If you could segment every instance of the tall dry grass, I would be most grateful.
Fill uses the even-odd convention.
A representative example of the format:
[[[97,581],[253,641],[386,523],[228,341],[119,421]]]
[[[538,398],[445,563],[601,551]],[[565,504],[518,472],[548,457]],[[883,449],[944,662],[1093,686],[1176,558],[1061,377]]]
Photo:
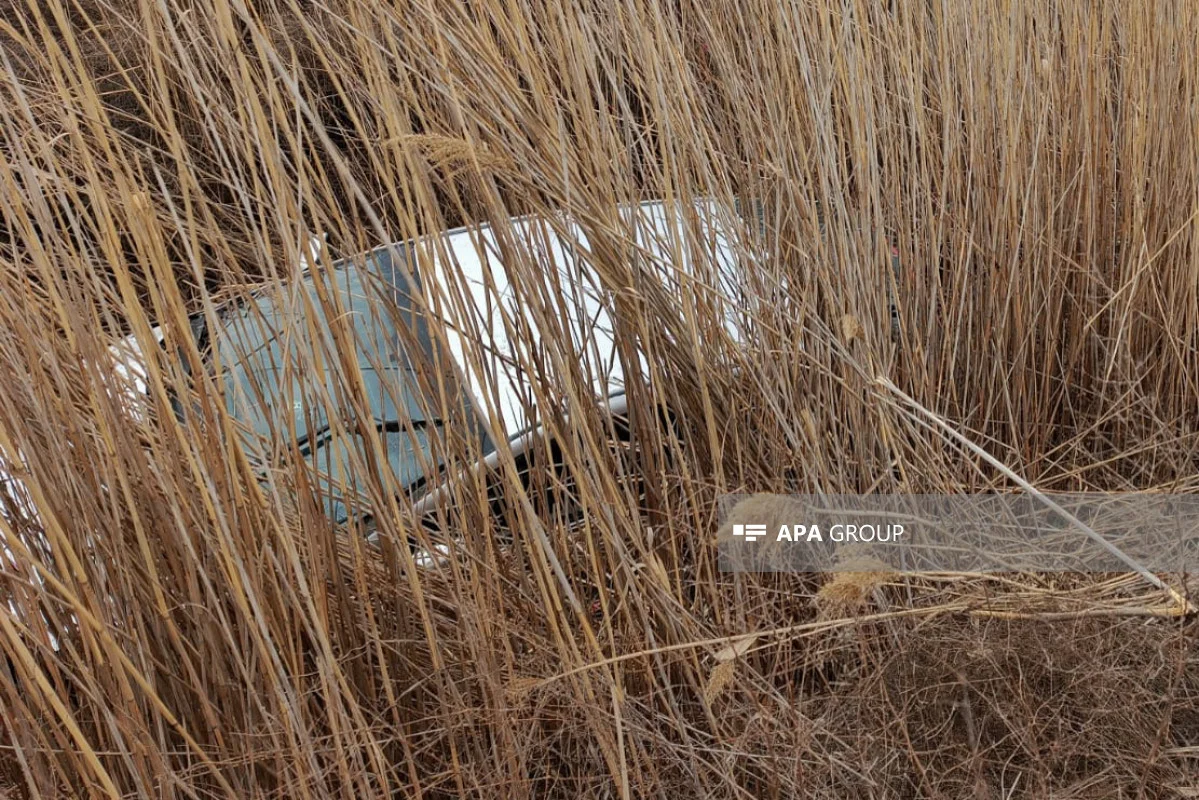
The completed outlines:
[[[715,498],[724,491],[989,491],[1011,482],[927,420],[930,411],[1040,489],[1196,491],[1199,478],[1199,15],[1189,2],[677,2],[310,0],[13,0],[0,13],[0,459],[16,481],[0,498],[0,653],[0,792],[17,797],[798,797],[1165,797],[1194,792],[1199,765],[1199,687],[1192,621],[1137,612],[1161,600],[1135,579],[729,577],[715,569]],[[577,351],[556,329],[540,266],[510,244],[505,265],[546,336],[521,331],[548,428],[560,432],[584,523],[568,527],[501,461],[508,502],[493,515],[478,480],[463,480],[441,522],[454,555],[443,569],[415,569],[406,542],[416,523],[369,445],[350,464],[378,513],[381,548],[328,524],[308,471],[281,445],[261,482],[211,379],[202,377],[185,319],[254,284],[278,292],[309,236],[321,230],[341,255],[453,225],[566,208],[583,223],[611,299],[626,365],[647,358],[649,379],[631,386],[639,448],[614,449],[586,391]],[[741,224],[750,340],[737,346],[722,331],[710,255],[699,241],[674,243],[697,263],[695,281],[633,258],[615,206],[638,199],[705,197],[761,203],[766,225]],[[133,332],[150,351],[150,324],[164,325],[168,352],[149,359],[150,413],[133,416],[104,359],[115,337]],[[343,403],[362,402],[350,344],[317,356],[341,367]],[[647,410],[665,404],[679,417],[678,436],[666,436]],[[184,426],[171,411],[171,395],[187,396],[199,412]],[[887,297],[894,294],[903,325],[893,343]],[[472,445],[453,439],[446,457],[465,464]],[[904,267],[890,288],[889,241]]]

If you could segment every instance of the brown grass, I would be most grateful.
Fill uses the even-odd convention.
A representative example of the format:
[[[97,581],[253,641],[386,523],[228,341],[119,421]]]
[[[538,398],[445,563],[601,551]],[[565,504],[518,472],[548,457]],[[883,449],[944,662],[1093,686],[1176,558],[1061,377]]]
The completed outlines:
[[[1010,488],[1011,480],[886,389],[881,376],[1041,490],[1196,491],[1199,481],[1199,16],[1189,2],[689,2],[297,0],[12,0],[0,15],[0,460],[20,484],[0,497],[0,654],[0,795],[131,797],[1190,797],[1199,789],[1199,666],[1193,621],[1161,615],[1162,595],[1135,578],[928,576],[835,585],[818,576],[727,576],[716,571],[716,497],[723,492],[971,492]],[[572,432],[565,451],[587,521],[573,529],[536,509],[505,463],[509,499],[499,519],[487,513],[477,480],[460,483],[444,524],[455,555],[443,570],[414,570],[405,540],[415,524],[392,479],[369,470],[371,447],[352,463],[379,514],[381,549],[334,529],[322,515],[308,473],[280,446],[266,485],[258,481],[210,378],[187,381],[183,362],[197,359],[185,317],[248,284],[277,290],[310,234],[323,230],[341,255],[460,223],[567,208],[583,223],[613,302],[628,365],[645,355],[650,379],[631,388],[637,409],[666,403],[682,419],[680,441],[662,435],[651,413],[633,416],[642,447],[613,453],[565,337],[543,336],[534,386],[552,430]],[[767,231],[744,227],[747,303],[758,307],[749,344],[736,347],[722,331],[703,249],[695,283],[631,260],[615,205],[646,197],[760,201]],[[103,365],[107,345],[130,330],[148,343],[151,322],[165,325],[170,354],[150,360],[151,415],[134,423]],[[506,266],[536,320],[555,318],[537,266],[514,252]],[[340,365],[345,403],[362,402],[349,344],[316,355]],[[887,241],[897,241],[904,269],[893,289],[904,324],[892,342]],[[189,393],[201,414],[184,426],[170,413],[170,392]],[[470,461],[468,442],[452,442],[451,462]],[[645,499],[620,475],[646,475]]]

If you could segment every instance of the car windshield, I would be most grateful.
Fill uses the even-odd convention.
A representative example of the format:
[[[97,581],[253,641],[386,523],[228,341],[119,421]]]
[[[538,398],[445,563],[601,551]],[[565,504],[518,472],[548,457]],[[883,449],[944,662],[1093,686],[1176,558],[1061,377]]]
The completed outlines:
[[[437,417],[437,380],[449,381],[447,387],[460,387],[452,360],[438,350],[418,301],[420,286],[409,263],[408,245],[378,249],[360,259],[340,262],[229,309],[208,339],[225,379],[225,403],[230,414],[243,423],[260,443],[294,442],[316,470],[330,515],[339,523],[349,518],[356,501],[350,468],[352,448],[361,456],[367,449],[362,437],[366,429],[376,429],[386,449],[388,464],[402,487],[412,490],[442,467],[433,439],[443,436],[447,421]],[[335,340],[345,335],[353,338],[352,352],[362,379],[366,404],[360,419],[346,382],[347,365],[339,361]],[[466,423],[485,453],[492,447],[470,399],[458,388]],[[338,316],[350,324],[333,326],[330,318]]]

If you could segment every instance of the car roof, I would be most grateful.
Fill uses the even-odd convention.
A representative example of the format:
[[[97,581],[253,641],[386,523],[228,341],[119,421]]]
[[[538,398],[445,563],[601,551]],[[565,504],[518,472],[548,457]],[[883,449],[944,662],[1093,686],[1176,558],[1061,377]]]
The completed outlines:
[[[440,309],[449,348],[481,408],[491,409],[508,438],[527,430],[532,422],[527,411],[535,405],[523,367],[530,362],[520,350],[532,337],[511,335],[520,326],[540,327],[522,292],[543,291],[542,299],[561,311],[553,322],[570,335],[594,394],[603,399],[622,395],[626,378],[615,343],[610,286],[601,277],[585,224],[564,212],[553,217],[535,216],[512,218],[499,229],[489,224],[473,225],[403,243],[383,246],[365,254],[397,271],[410,270],[418,277],[432,314]],[[753,251],[737,238],[745,233],[739,210],[705,199],[693,203],[654,201],[618,207],[631,257],[666,284],[677,288],[690,281],[692,289],[725,301],[721,313],[725,331],[735,340],[743,339],[742,305],[737,301]],[[504,262],[504,252],[546,267],[545,279],[539,287],[516,287]],[[471,358],[481,350],[485,359]]]

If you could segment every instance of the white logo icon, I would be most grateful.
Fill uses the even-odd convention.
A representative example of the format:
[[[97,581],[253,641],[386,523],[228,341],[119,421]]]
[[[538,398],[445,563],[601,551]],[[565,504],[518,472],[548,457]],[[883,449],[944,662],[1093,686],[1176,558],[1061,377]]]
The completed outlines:
[[[733,535],[736,537],[742,537],[748,542],[753,542],[757,541],[759,537],[765,537],[767,530],[765,524],[734,524],[733,529]]]

